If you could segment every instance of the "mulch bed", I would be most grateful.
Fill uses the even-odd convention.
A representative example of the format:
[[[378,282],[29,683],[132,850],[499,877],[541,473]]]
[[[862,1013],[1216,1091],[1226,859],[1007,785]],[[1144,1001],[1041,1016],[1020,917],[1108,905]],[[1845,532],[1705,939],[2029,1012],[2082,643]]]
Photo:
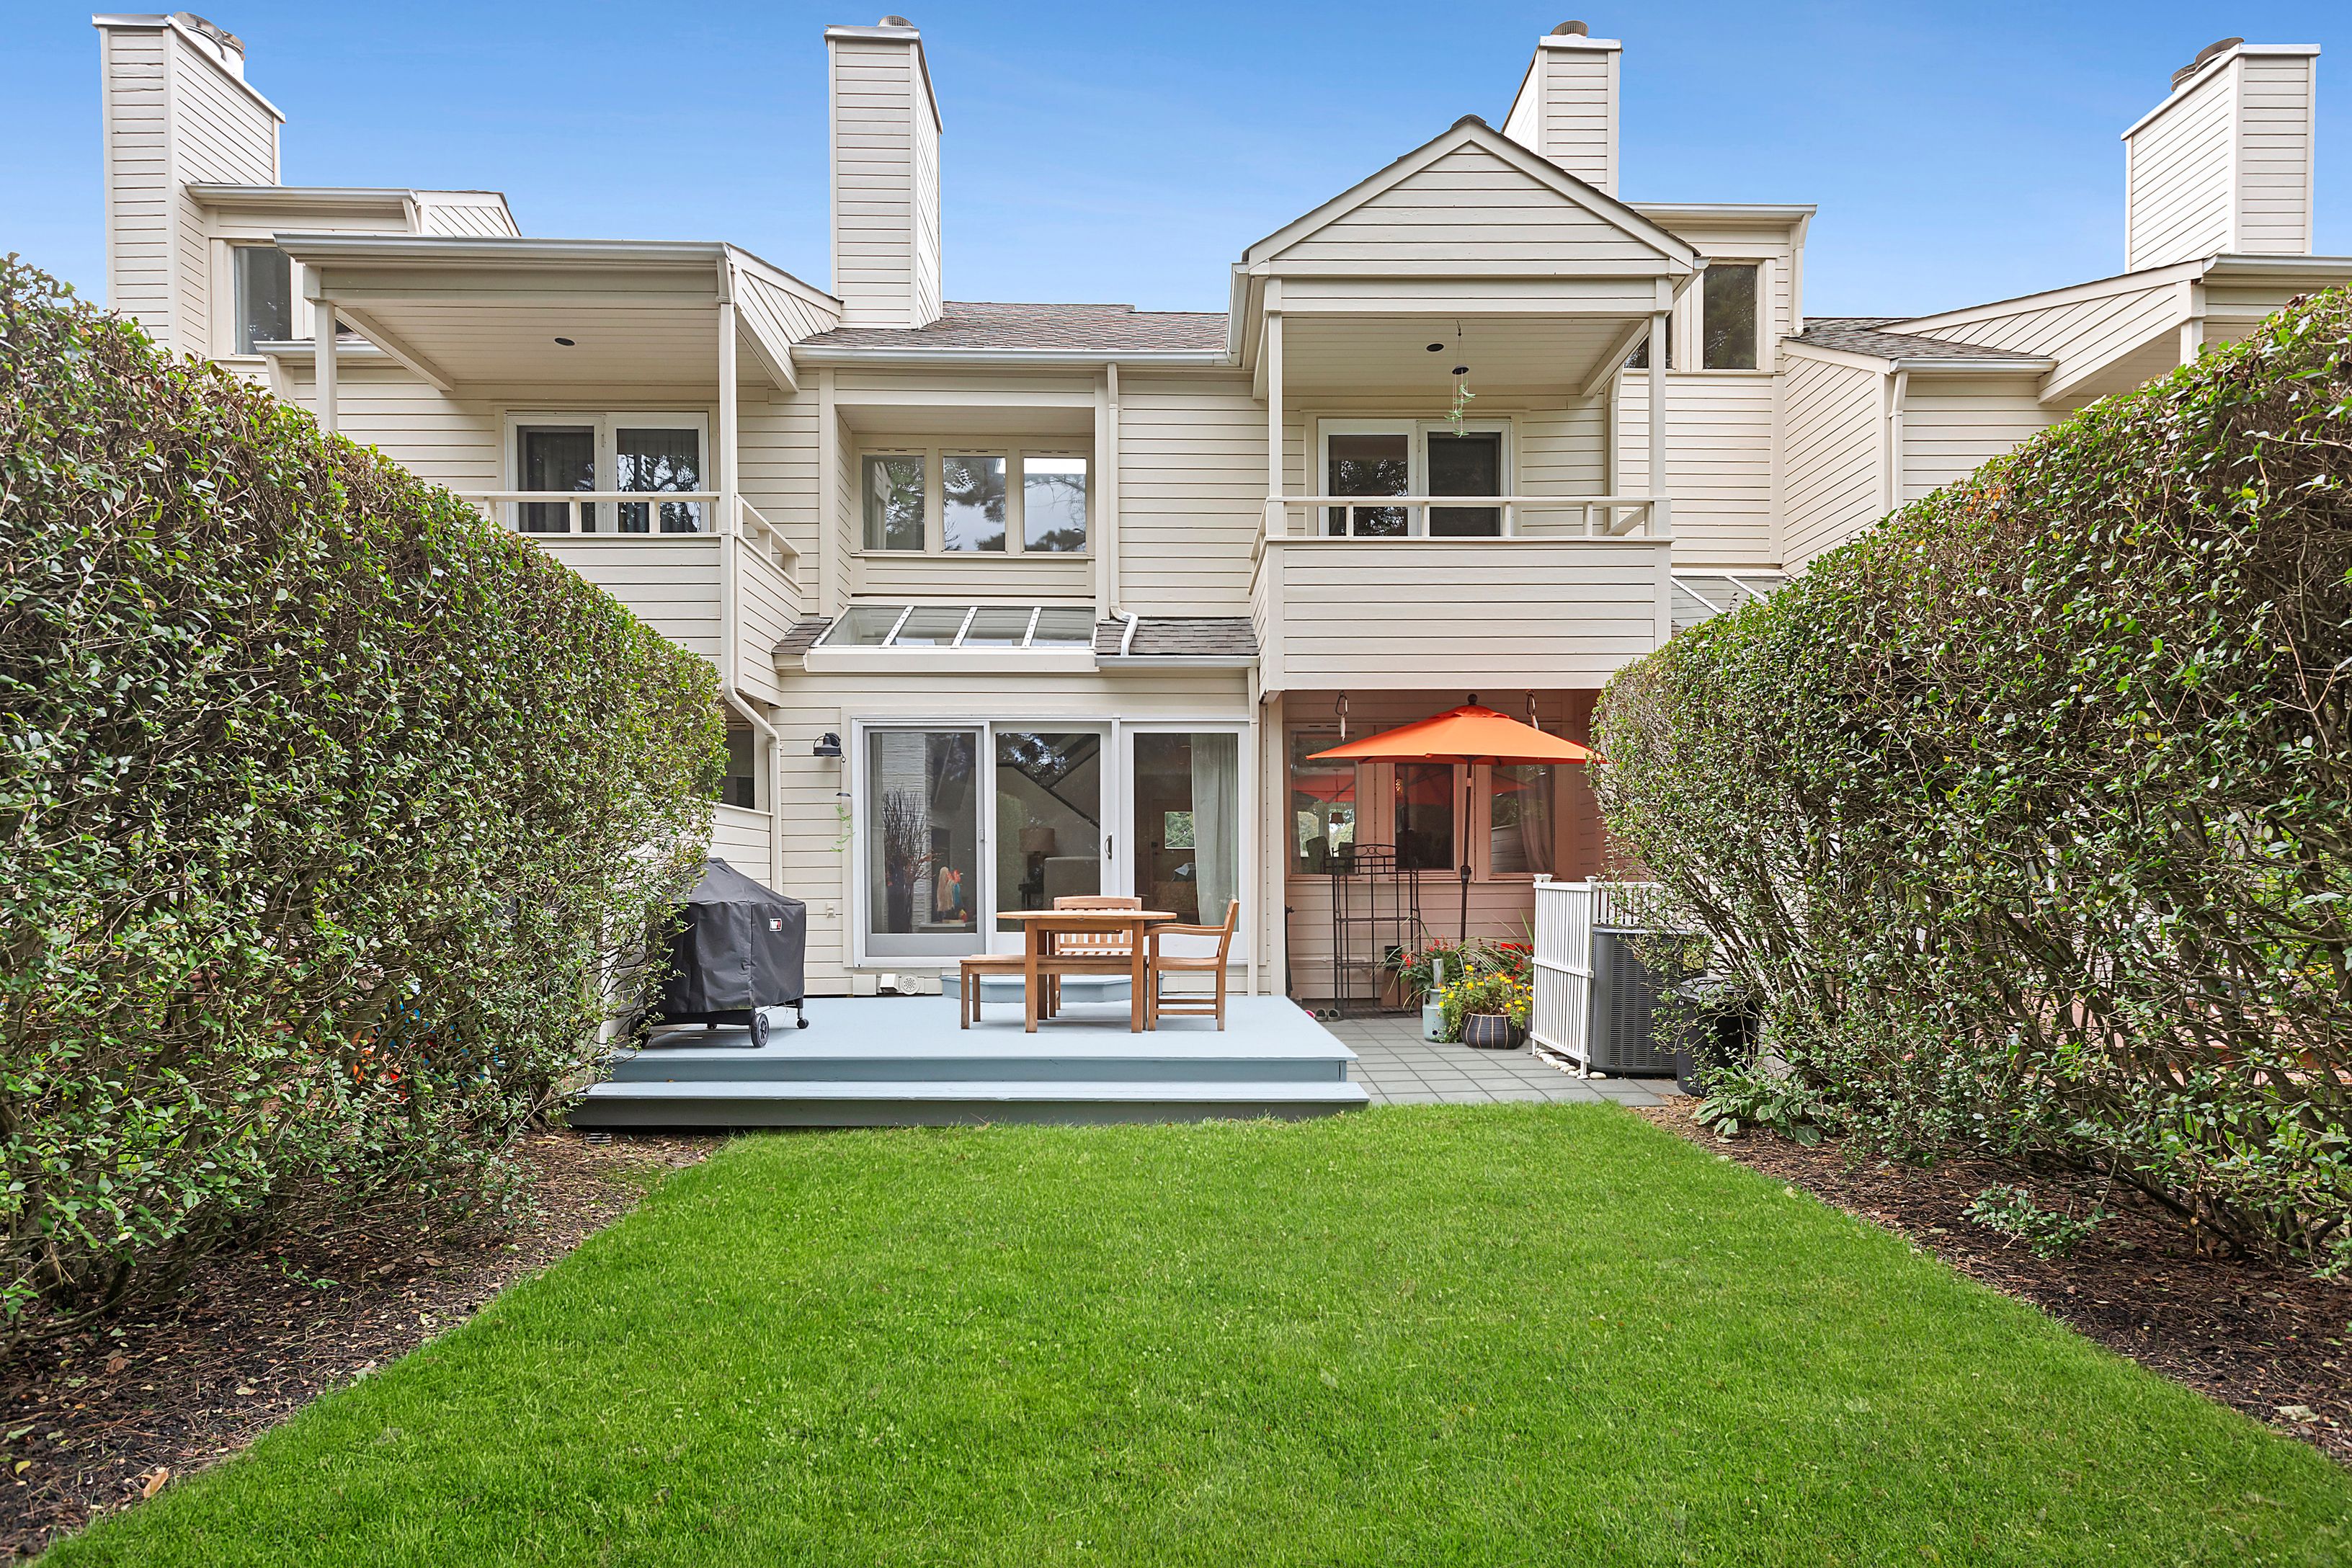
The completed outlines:
[[[1854,1163],[1833,1142],[1810,1147],[1770,1132],[1749,1130],[1727,1142],[1691,1121],[1697,1101],[1684,1100],[1643,1114],[1697,1143],[1904,1236],[1960,1271],[2011,1296],[2032,1302],[2088,1338],[2352,1466],[2352,1281],[2322,1282],[2294,1269],[2197,1252],[2182,1230],[2146,1201],[2071,1173],[2039,1172],[1983,1161],[1949,1162],[1929,1169],[1870,1161]],[[1964,1216],[1979,1192],[1999,1184],[2024,1187],[2042,1207],[2084,1214],[2095,1201],[2112,1215],[2068,1258],[2047,1259]]]
[[[259,1251],[226,1255],[200,1266],[168,1307],[99,1323],[0,1361],[0,1557],[37,1552],[51,1540],[236,1452],[325,1392],[349,1384],[463,1321],[508,1285],[550,1266],[635,1205],[655,1174],[699,1161],[717,1139],[619,1135],[593,1143],[577,1132],[538,1134],[520,1148],[532,1176],[525,1215],[509,1226],[457,1235],[387,1218],[372,1226],[345,1218],[314,1235],[289,1237]]]

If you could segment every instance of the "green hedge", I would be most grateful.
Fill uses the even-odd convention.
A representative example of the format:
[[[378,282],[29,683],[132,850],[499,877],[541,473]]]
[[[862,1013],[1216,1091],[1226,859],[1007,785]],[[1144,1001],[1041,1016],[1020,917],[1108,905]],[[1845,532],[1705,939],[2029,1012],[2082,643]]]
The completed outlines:
[[[2352,300],[2337,291],[2296,303],[2257,333],[2131,395],[2106,400],[1816,563],[1774,598],[1694,628],[1612,681],[1598,718],[1601,798],[1613,836],[1689,909],[1766,1009],[1797,1089],[1882,1146],[1919,1155],[1965,1146],[2084,1162],[2147,1192],[2227,1243],[2315,1257],[2344,1246],[2352,1187],[2352,982],[2346,968],[2352,878]]]
[[[0,284],[0,1338],[165,1286],[192,1257],[304,1204],[473,1203],[496,1191],[511,1135],[593,1056],[619,933],[644,931],[699,858],[724,747],[713,669],[645,627],[606,595],[373,452],[320,434],[309,416],[215,368],[173,358],[11,257]]]

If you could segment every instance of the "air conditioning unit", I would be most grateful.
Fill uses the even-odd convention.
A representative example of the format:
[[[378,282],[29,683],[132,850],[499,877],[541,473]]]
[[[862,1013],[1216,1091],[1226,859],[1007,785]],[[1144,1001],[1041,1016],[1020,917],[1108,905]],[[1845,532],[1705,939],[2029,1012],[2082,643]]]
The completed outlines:
[[[1617,1075],[1672,1075],[1675,1065],[1664,1041],[1654,1037],[1656,1009],[1677,977],[1661,973],[1643,962],[1634,945],[1636,939],[1652,933],[1621,928],[1595,927],[1591,933],[1592,989],[1588,1038],[1591,1070]]]

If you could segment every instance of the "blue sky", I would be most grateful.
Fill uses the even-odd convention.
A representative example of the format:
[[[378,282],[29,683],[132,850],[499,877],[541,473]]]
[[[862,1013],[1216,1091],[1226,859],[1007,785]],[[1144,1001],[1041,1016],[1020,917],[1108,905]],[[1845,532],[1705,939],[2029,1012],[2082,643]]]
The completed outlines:
[[[1163,309],[1222,309],[1228,265],[1244,247],[1474,111],[1498,124],[1538,35],[1573,14],[1624,42],[1622,194],[1633,200],[1816,202],[1806,301],[1812,314],[1919,312],[2106,275],[2121,268],[2121,129],[2162,98],[2169,71],[2217,36],[2322,44],[2318,237],[2323,253],[2352,249],[2352,5],[2326,4],[1615,4],[1610,6],[1425,4],[1122,5],[902,0],[924,32],[943,109],[947,292],[958,299],[1120,300]],[[247,40],[249,79],[287,113],[282,162],[289,183],[488,187],[506,191],[526,232],[540,236],[730,239],[820,285],[826,279],[823,26],[881,14],[795,4],[341,4],[208,0],[206,14]],[[12,92],[0,112],[0,249],[17,250],[94,296],[102,293],[95,37],[86,9],[46,0],[0,0]]]

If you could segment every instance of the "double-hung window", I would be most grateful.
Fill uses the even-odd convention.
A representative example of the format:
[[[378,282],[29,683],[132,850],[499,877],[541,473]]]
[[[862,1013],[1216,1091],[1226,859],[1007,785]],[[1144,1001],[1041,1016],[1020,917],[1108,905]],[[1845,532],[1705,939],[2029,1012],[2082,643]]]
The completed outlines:
[[[514,489],[544,492],[615,491],[642,494],[707,491],[708,422],[700,414],[624,413],[619,414],[523,416],[510,421]],[[638,500],[577,504],[579,532],[700,533],[709,528],[705,502]],[[572,531],[575,503],[542,500],[518,503],[517,527],[527,533]]]
[[[996,447],[974,443],[868,451],[860,456],[862,543],[866,552],[927,552],[941,553],[1084,553],[1088,547],[1089,459],[1085,453],[1029,445]]]
[[[1508,421],[1334,419],[1321,420],[1319,464],[1326,496],[1349,500],[1325,508],[1325,531],[1335,537],[1495,537],[1502,531],[1499,506],[1408,506],[1381,504],[1383,498],[1465,497],[1496,500],[1509,493],[1510,458]]]

